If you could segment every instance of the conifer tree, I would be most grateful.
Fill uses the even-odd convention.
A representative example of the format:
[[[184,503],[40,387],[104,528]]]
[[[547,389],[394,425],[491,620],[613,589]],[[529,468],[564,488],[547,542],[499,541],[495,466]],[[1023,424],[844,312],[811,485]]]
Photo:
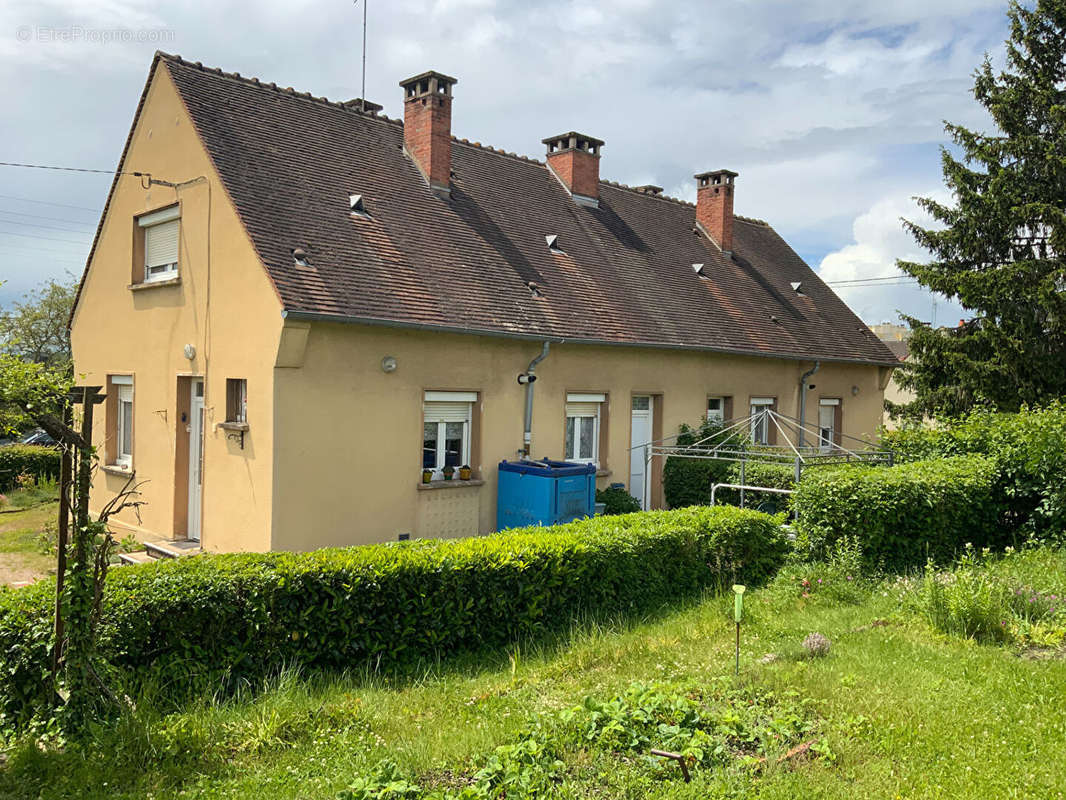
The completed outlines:
[[[929,230],[904,220],[905,228],[933,255],[929,263],[898,262],[898,266],[928,288],[958,301],[974,318],[956,328],[937,330],[905,316],[912,329],[909,362],[900,375],[900,385],[917,393],[914,403],[889,410],[915,415],[952,416],[982,405],[1008,411],[1066,396],[1066,178],[1066,0],[1038,0],[1032,9],[1012,1],[1008,11],[1010,29],[1004,70],[996,72],[988,55],[975,73],[974,97],[989,112],[995,131],[983,134],[948,122],[946,128],[959,153],[942,148],[943,179],[954,197],[951,205],[920,197],[919,203],[940,224]]]

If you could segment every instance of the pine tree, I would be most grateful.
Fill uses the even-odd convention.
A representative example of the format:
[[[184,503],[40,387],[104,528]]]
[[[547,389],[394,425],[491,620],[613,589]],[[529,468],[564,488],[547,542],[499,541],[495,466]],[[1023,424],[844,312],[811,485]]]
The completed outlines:
[[[911,317],[910,360],[900,376],[899,385],[916,393],[916,400],[902,411],[913,414],[956,415],[980,405],[1008,411],[1066,396],[1066,176],[1066,0],[1039,0],[1031,10],[1013,1],[1008,10],[1011,33],[1006,43],[1007,67],[997,75],[988,56],[975,73],[974,96],[991,115],[996,131],[986,135],[946,122],[946,129],[962,158],[942,147],[942,166],[945,182],[954,199],[950,206],[925,197],[918,202],[940,225],[930,230],[904,220],[905,228],[934,256],[930,263],[898,262],[899,267],[929,289],[959,301],[974,318],[955,329],[935,330]]]

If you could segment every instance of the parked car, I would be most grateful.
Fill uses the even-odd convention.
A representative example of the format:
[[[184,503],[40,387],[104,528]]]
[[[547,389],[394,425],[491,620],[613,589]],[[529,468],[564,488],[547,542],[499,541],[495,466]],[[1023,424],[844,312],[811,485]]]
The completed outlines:
[[[0,446],[8,446],[16,444],[26,445],[49,446],[55,446],[56,442],[49,434],[42,429],[38,428],[28,432],[16,440],[5,439],[0,441]]]

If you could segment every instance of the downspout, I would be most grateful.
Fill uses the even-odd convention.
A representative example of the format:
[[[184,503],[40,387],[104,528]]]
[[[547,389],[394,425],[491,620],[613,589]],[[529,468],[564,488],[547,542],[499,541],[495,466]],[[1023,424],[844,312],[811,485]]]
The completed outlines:
[[[807,381],[812,376],[820,369],[820,361],[815,361],[813,367],[802,375],[799,382],[800,391],[799,410],[798,448],[802,448],[805,443],[805,421],[806,401]]]
[[[523,447],[519,452],[526,458],[530,457],[531,449],[531,429],[533,409],[533,385],[537,378],[535,371],[537,365],[548,356],[550,345],[546,340],[543,344],[541,353],[530,362],[526,371],[518,376],[518,383],[526,386],[524,421]]]

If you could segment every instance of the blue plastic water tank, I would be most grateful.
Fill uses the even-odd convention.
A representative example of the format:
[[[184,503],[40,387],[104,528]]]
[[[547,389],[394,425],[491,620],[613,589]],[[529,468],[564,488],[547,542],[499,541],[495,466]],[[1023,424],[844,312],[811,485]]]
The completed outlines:
[[[596,465],[545,460],[538,461],[500,462],[498,476],[497,529],[558,524],[594,515]]]

